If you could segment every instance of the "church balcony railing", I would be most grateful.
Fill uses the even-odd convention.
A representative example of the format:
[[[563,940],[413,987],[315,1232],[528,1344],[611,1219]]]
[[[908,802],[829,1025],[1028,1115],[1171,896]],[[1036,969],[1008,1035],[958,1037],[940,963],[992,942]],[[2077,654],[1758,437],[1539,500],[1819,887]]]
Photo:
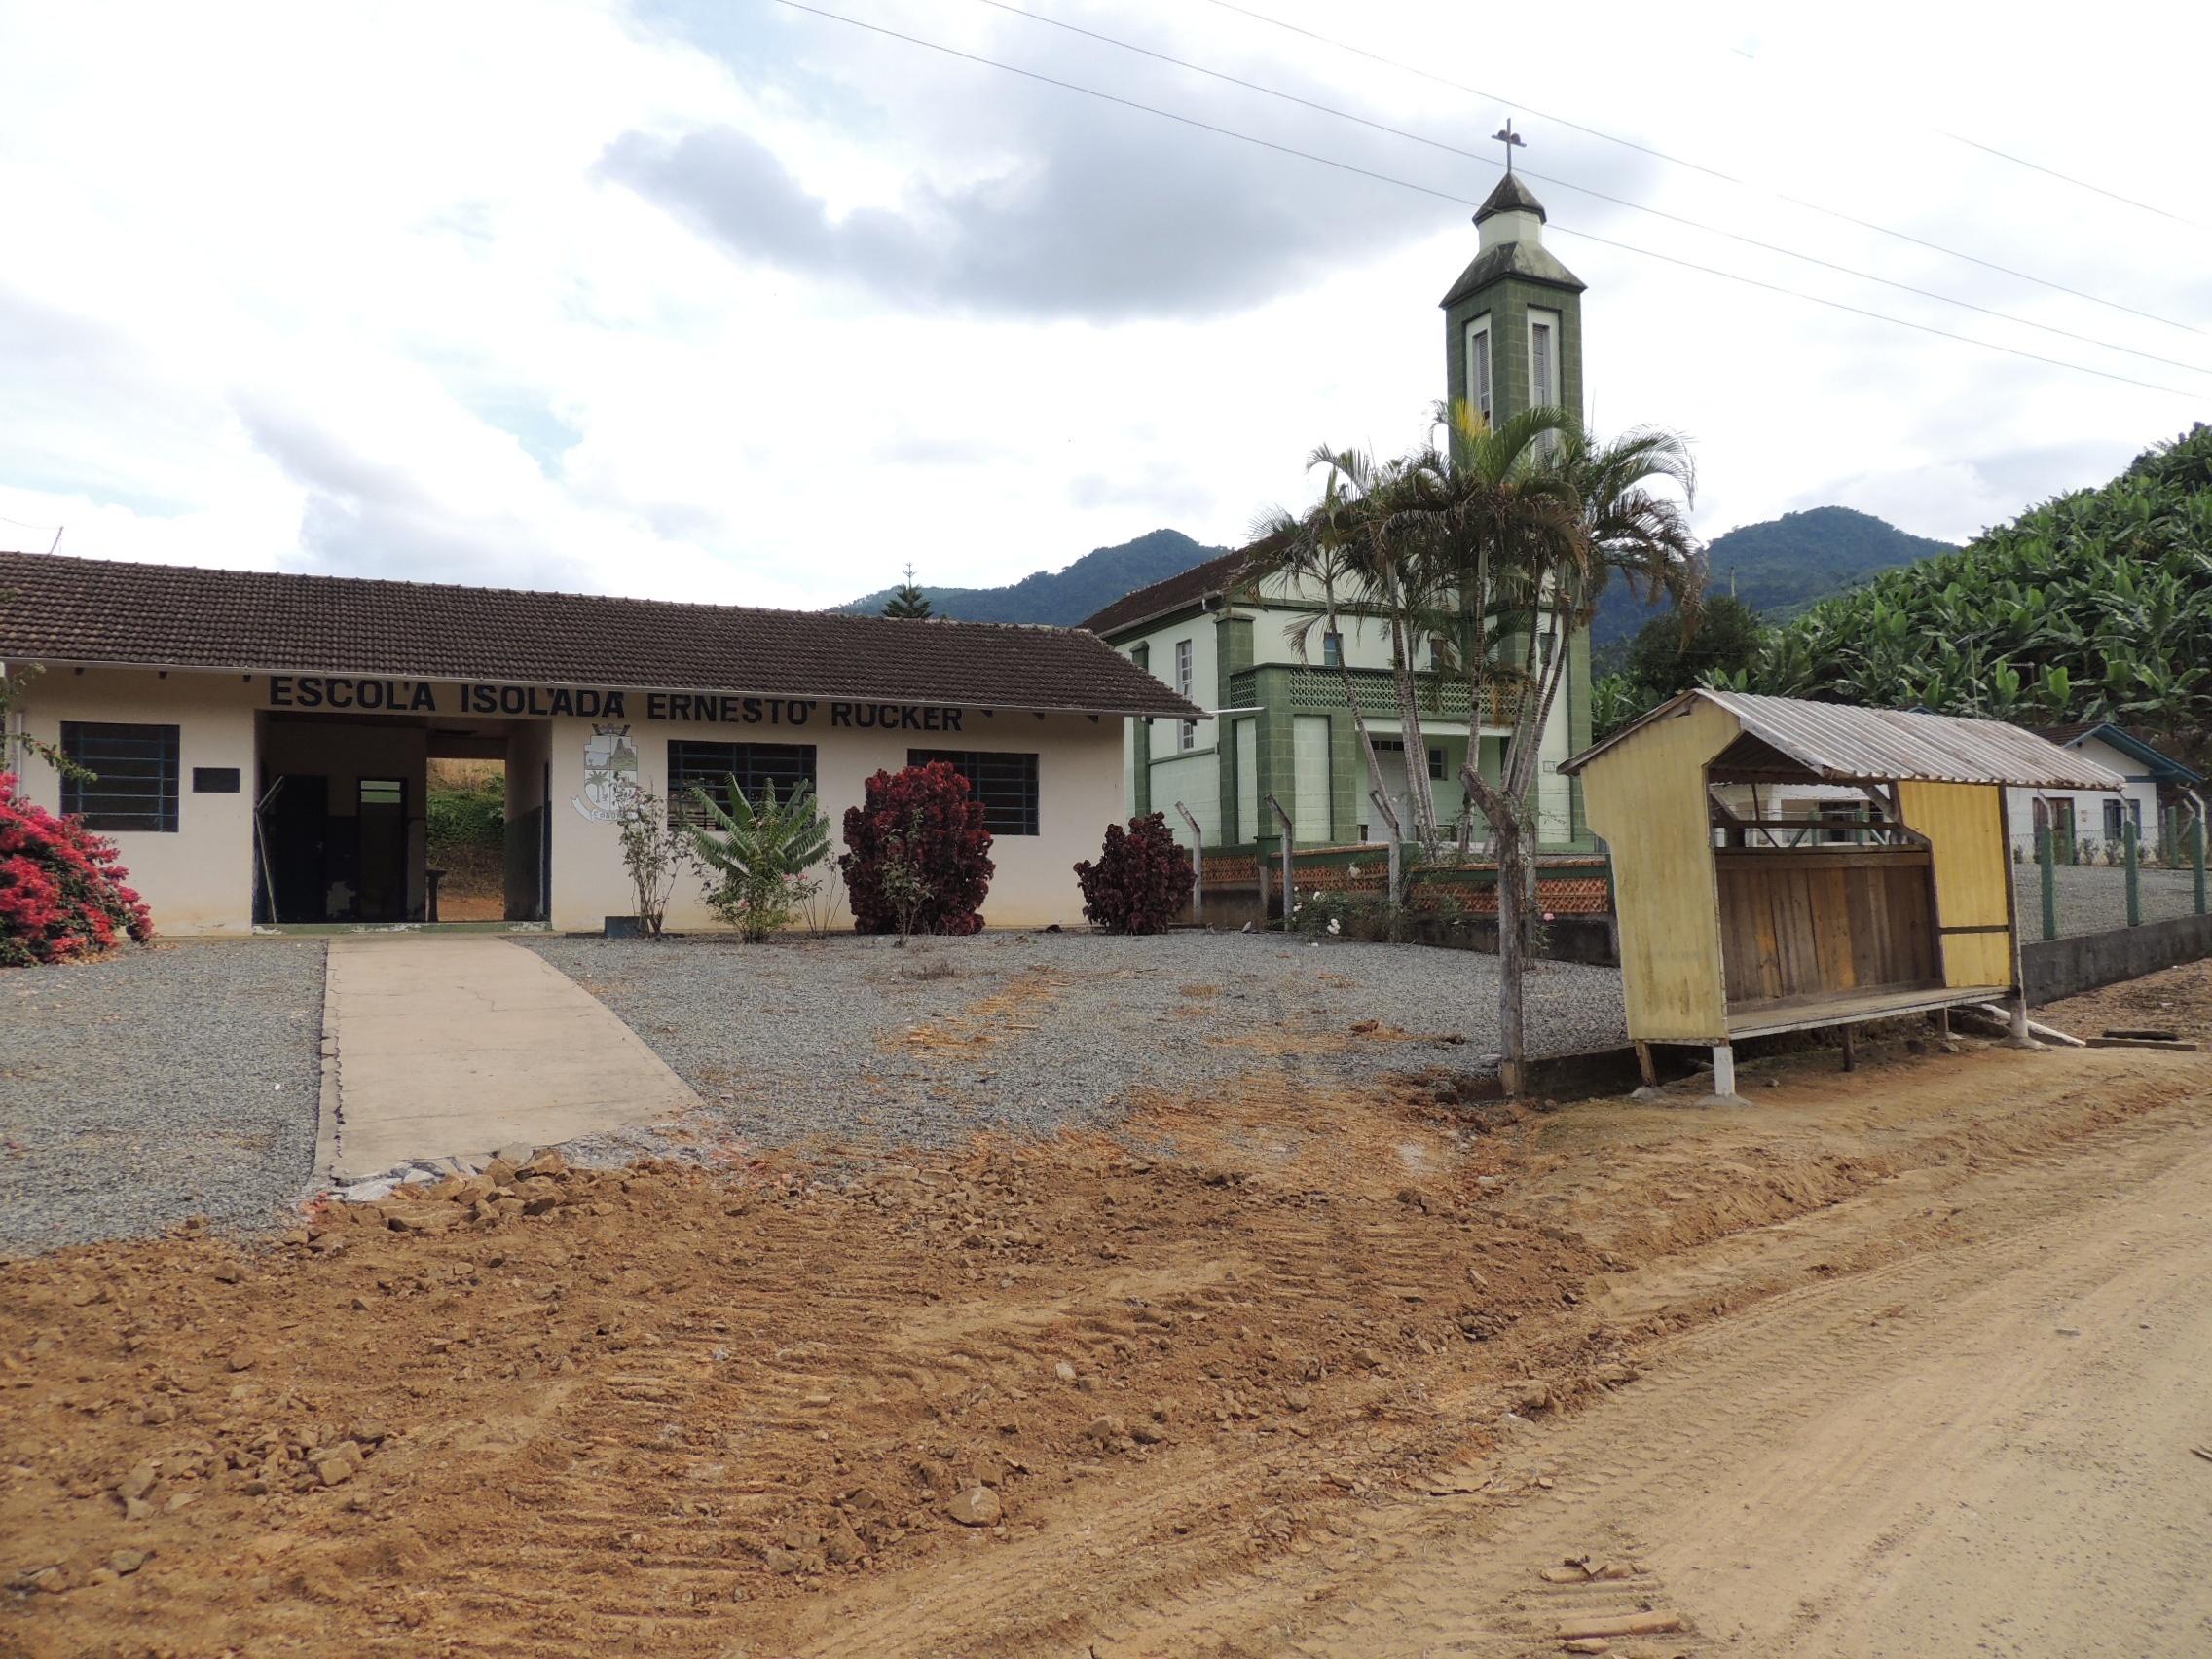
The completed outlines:
[[[1289,706],[1295,713],[1332,713],[1348,708],[1343,675],[1339,670],[1309,667],[1291,670],[1289,678]],[[1464,724],[1469,710],[1469,692],[1463,682],[1421,675],[1416,681],[1417,706],[1424,718]],[[1347,674],[1362,713],[1372,718],[1390,719],[1398,713],[1397,692],[1393,673],[1382,669],[1353,669]],[[1510,725],[1518,709],[1518,696],[1507,688],[1490,687],[1485,725]],[[1259,703],[1259,674],[1247,671],[1231,677],[1227,690],[1233,707],[1249,708]]]

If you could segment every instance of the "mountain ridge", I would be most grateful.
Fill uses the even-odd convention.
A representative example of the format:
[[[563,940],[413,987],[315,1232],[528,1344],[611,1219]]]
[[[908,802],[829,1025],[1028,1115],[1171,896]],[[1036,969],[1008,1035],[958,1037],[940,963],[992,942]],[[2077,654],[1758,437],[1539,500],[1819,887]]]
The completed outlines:
[[[1957,548],[1953,544],[1911,535],[1873,515],[1838,505],[1808,509],[1728,531],[1709,544],[1710,582],[1714,591],[1731,591],[1772,620],[1785,619],[1877,573]],[[1075,626],[1129,592],[1167,578],[1231,550],[1206,544],[1164,527],[1120,544],[1096,548],[1057,571],[1040,571],[1003,587],[922,587],[937,615],[951,619]],[[1592,626],[1593,645],[1602,649],[1625,641],[1656,613],[1617,582],[1607,591]],[[878,614],[895,590],[889,587],[831,608],[842,614]]]
[[[1177,574],[1230,549],[1205,545],[1177,531],[1162,528],[1120,544],[1096,548],[1058,571],[1038,571],[1014,583],[989,588],[921,587],[936,615],[955,620],[1034,623],[1073,627],[1127,593]],[[878,614],[895,589],[887,588],[832,608],[843,614]]]

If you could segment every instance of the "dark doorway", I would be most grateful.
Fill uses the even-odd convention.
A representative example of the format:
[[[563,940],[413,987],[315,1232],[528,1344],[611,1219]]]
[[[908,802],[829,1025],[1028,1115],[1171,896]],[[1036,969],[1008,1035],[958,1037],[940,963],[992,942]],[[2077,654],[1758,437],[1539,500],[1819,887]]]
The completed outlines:
[[[259,816],[267,920],[277,923],[309,923],[326,920],[325,862],[328,822],[328,778],[320,775],[283,774],[270,781]]]
[[[358,780],[358,886],[357,918],[363,922],[386,923],[408,920],[406,787],[403,779],[362,778]]]

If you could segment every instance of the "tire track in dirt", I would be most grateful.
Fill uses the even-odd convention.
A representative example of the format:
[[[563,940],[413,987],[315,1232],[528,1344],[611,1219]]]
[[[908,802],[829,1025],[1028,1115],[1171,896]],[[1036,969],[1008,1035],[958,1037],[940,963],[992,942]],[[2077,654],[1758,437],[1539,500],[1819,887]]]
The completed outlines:
[[[2211,1530],[2186,1494],[2202,1487],[2183,1441],[2205,1427],[2156,1410],[2212,1358],[2212,1318],[2201,1307],[2200,1267],[2212,1225],[2212,1101],[2197,1098],[2099,1137],[2077,1157],[1977,1178],[1956,1194],[1991,1215],[1984,1236],[1782,1295],[1671,1343],[1648,1377],[1555,1430],[1519,1430],[1499,1455],[1493,1485],[1513,1499],[1473,1499],[1453,1523],[1406,1513],[1378,1532],[1368,1561],[1343,1564],[1323,1595],[1339,1608],[1323,1619],[1307,1612],[1313,1575],[1294,1575],[1239,1607],[1214,1607],[1204,1633],[1170,1618],[1141,1621],[1106,1654],[1302,1652],[1346,1659],[1555,1653],[1563,1616],[1680,1608],[1691,1631],[1616,1641],[1616,1652],[1950,1655],[1998,1638],[2004,1650],[2035,1654],[2196,1652],[2212,1635],[2212,1599],[2198,1571]],[[2114,1438],[2074,1433],[2073,1416],[2100,1404],[2123,1447],[2142,1420],[2172,1482],[2115,1470]],[[1546,1585],[1540,1575],[1568,1556],[1642,1563],[1654,1569],[1611,1584]],[[2120,1347],[2138,1326],[2169,1333],[2139,1355],[2085,1362],[2066,1318]],[[1986,1511],[2015,1530],[1956,1530],[1957,1516]],[[2096,1306],[2101,1334],[2074,1309]],[[2104,1474],[2101,1492],[2067,1488]]]

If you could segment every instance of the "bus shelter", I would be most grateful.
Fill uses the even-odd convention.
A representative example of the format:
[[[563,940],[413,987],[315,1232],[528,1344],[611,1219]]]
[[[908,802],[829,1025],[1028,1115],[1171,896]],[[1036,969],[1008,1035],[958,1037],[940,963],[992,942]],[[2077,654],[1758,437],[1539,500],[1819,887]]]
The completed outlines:
[[[1677,696],[1560,767],[1583,778],[1589,822],[1612,853],[1627,1022],[1648,1084],[1654,1080],[1653,1044],[1711,1047],[1716,1096],[1735,1097],[1733,1044],[1744,1038],[1826,1026],[1859,1022],[1996,1000],[2011,1003],[2015,1037],[2026,1032],[2006,790],[2120,791],[2124,781],[2092,761],[2006,723],[1701,689]],[[1818,793],[1820,810],[1780,814],[1772,804],[1787,791]]]

